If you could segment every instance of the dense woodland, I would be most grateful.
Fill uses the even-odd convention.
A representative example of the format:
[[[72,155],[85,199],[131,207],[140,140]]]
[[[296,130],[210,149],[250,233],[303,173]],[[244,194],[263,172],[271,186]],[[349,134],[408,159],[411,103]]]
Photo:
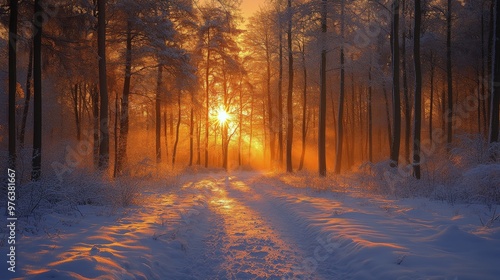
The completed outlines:
[[[500,53],[495,26],[500,26],[494,12],[500,9],[494,0],[361,0],[271,0],[249,19],[243,18],[237,0],[198,1],[194,0],[9,0],[2,0],[0,6],[0,81],[2,112],[0,122],[2,158],[9,159],[10,167],[25,171],[22,176],[36,180],[44,176],[62,177],[76,169],[93,169],[113,177],[136,173],[144,165],[167,169],[188,167],[261,168],[292,172],[304,169],[321,174],[347,172],[366,162],[382,162],[391,168],[411,166],[411,173],[418,179],[432,168],[432,159],[449,159],[457,145],[470,142],[480,145],[485,152],[484,161],[499,161],[499,156],[493,148],[498,140],[499,118],[499,95],[493,82],[500,73],[495,52]]]

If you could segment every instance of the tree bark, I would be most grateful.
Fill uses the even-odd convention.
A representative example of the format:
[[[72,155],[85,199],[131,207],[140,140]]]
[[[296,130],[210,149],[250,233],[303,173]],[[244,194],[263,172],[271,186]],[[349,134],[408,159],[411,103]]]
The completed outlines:
[[[420,179],[421,175],[420,164],[420,160],[421,122],[422,82],[421,64],[420,57],[421,16],[421,0],[414,0],[414,6],[415,4],[414,13],[415,20],[414,29],[414,43],[413,54],[414,58],[415,78],[414,107],[414,128],[413,151],[413,170],[415,178]]]
[[[430,72],[431,70],[430,77],[430,99],[429,120],[429,139],[432,145],[433,135],[432,137],[433,131],[433,125],[434,97],[434,84],[435,66],[434,55],[432,51],[431,50],[430,59],[431,66]]]
[[[368,116],[368,158],[370,162],[373,162],[373,127],[372,122],[373,124],[372,107],[372,79],[371,74],[372,70],[371,65],[371,60],[370,62],[370,66],[368,72],[369,85],[368,86],[368,106],[367,110]]]
[[[402,5],[403,5],[402,12],[402,24],[401,53],[401,59],[402,63],[401,68],[402,68],[403,90],[404,105],[405,125],[404,153],[404,158],[410,162],[410,148],[411,126],[411,109],[409,89],[408,82],[407,65],[406,46],[406,27],[405,20],[406,4],[406,0],[403,0]]]
[[[126,44],[126,54],[124,82],[122,98],[121,102],[120,125],[120,134],[118,148],[117,168],[118,174],[122,174],[126,167],[127,157],[127,148],[129,125],[129,118],[128,114],[130,89],[131,75],[132,53],[132,24],[131,19],[127,19]]]
[[[190,131],[189,138],[190,136],[189,142],[190,152],[189,157],[189,161],[188,165],[191,166],[193,165],[194,149],[194,93],[192,92],[190,92],[191,97],[190,112]]]
[[[293,60],[292,37],[292,7],[291,0],[288,0],[288,29],[287,33],[288,49],[288,84],[287,107],[287,132],[286,155],[286,168],[287,172],[293,172],[292,157],[293,133],[293,87],[294,79]]]
[[[25,137],[26,125],[29,109],[29,105],[31,97],[32,86],[31,84],[33,69],[33,45],[34,44],[30,43],[29,59],[27,71],[26,86],[26,91],[24,103],[22,119],[20,132],[19,137],[19,142],[20,148],[23,148],[24,146]]]
[[[99,80],[100,108],[99,113],[100,127],[99,154],[99,168],[104,171],[108,169],[109,163],[109,140],[108,99],[107,81],[106,72],[106,16],[105,14],[106,0],[98,0],[98,45],[99,67]]]
[[[99,163],[99,149],[100,145],[99,136],[100,136],[99,129],[99,92],[96,84],[93,89],[91,97],[92,101],[92,105],[93,125],[93,151],[94,167],[98,169]]]
[[[337,125],[337,129],[336,154],[334,174],[339,174],[341,170],[341,166],[343,149],[343,127],[344,121],[343,116],[344,106],[345,84],[345,68],[344,45],[344,24],[345,26],[344,17],[344,0],[341,0],[341,41],[342,39],[340,50],[340,90],[338,110]]]
[[[278,117],[277,115],[278,121],[278,156],[280,168],[282,168],[283,164],[283,107],[282,92],[283,70],[283,46],[282,39],[283,41],[281,18],[281,0],[279,0],[278,3],[279,7],[278,8],[278,24],[279,56],[279,66],[278,89]]]
[[[446,114],[447,130],[447,144],[449,150],[452,142],[453,124],[452,120],[453,114],[453,100],[452,77],[452,73],[451,50],[451,29],[452,25],[451,18],[452,13],[451,8],[452,2],[451,0],[447,0],[447,10],[446,21],[447,25],[446,34],[446,55],[447,63],[446,61],[447,77],[447,110]]]
[[[211,53],[210,46],[210,28],[207,32],[207,57],[206,61],[205,78],[206,109],[205,130],[205,152],[204,165],[206,169],[208,166],[209,154],[208,150],[209,144],[209,130],[210,126],[209,119],[209,114],[210,110],[209,108],[210,102],[209,104],[210,99],[209,92],[209,86],[210,64],[210,57]]]
[[[161,103],[162,81],[163,65],[160,63],[158,66],[157,80],[157,84],[155,104],[155,134],[156,138],[155,145],[156,158],[156,162],[159,163],[161,162],[161,122],[162,124],[161,115]]]
[[[325,178],[326,174],[326,104],[327,100],[326,93],[326,43],[327,21],[327,0],[322,0],[321,31],[322,32],[321,37],[322,48],[321,53],[320,80],[320,90],[319,113],[318,139],[318,143],[319,175]]]
[[[177,101],[178,108],[178,112],[176,128],[176,132],[175,139],[173,147],[172,158],[172,168],[174,168],[176,160],[177,151],[177,147],[179,139],[179,132],[181,121],[181,94],[179,91]]]
[[[392,73],[393,81],[392,90],[393,102],[392,106],[393,116],[393,123],[391,145],[391,166],[394,167],[398,166],[399,158],[400,147],[401,131],[401,112],[400,108],[401,104],[400,99],[400,92],[399,75],[400,71],[399,62],[400,55],[399,54],[399,0],[395,0],[392,5],[393,18],[391,35],[392,37]]]
[[[492,83],[492,91],[490,111],[491,111],[490,119],[489,136],[489,143],[498,142],[499,132],[499,116],[500,94],[500,42],[499,44],[500,36],[500,4],[498,0],[495,3],[495,24],[494,33],[493,48]],[[496,159],[499,155],[492,155]]]
[[[35,0],[35,10],[34,14],[35,18],[33,19],[35,24],[34,33],[34,70],[33,68],[34,76],[34,122],[33,145],[32,170],[32,181],[39,181],[41,174],[41,163],[42,159],[41,155],[42,149],[42,68],[41,70],[42,62],[41,52],[42,34],[42,30],[43,20],[36,18],[39,15],[44,12],[41,5],[41,0]]]
[[[17,80],[17,35],[18,13],[18,0],[10,0],[9,36],[9,59],[8,63],[9,79],[8,118],[9,128],[9,159],[8,165],[10,169],[15,170],[17,157],[16,150],[16,102]]]
[[[304,162],[305,153],[306,147],[306,137],[307,129],[306,125],[307,111],[307,70],[305,56],[305,41],[303,41],[302,44],[302,55],[303,77],[304,81],[303,85],[303,89],[302,112],[302,146],[299,166],[298,171],[302,170]]]

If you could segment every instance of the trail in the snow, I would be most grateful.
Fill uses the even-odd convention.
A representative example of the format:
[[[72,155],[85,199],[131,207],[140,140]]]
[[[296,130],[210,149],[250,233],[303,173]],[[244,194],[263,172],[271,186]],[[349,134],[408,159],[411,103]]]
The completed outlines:
[[[194,263],[202,271],[193,271],[194,275],[204,276],[203,279],[261,279],[304,278],[304,272],[295,270],[304,258],[304,254],[297,245],[296,241],[291,239],[287,231],[282,228],[261,211],[268,208],[257,207],[251,202],[260,201],[264,198],[253,191],[245,182],[239,181],[234,177],[227,176],[217,180],[207,181],[201,181],[194,184],[197,189],[207,189],[211,192],[208,198],[208,222],[211,226],[203,239],[203,253],[200,259]],[[200,275],[203,270],[205,275]]]

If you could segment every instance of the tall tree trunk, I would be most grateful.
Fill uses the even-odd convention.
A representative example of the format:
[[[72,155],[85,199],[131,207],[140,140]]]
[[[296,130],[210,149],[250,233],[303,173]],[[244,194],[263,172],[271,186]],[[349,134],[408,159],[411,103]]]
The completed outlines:
[[[174,143],[172,155],[172,168],[174,168],[176,160],[177,148],[178,143],[179,139],[179,130],[181,122],[181,94],[179,91],[177,101],[178,108],[178,112],[176,128],[175,142]]]
[[[487,127],[486,104],[485,96],[486,92],[485,90],[486,68],[486,64],[488,59],[485,54],[484,21],[484,14],[482,11],[481,16],[481,66],[480,85],[481,91],[480,93],[482,98],[479,98],[479,91],[478,94],[478,107],[479,105],[478,112],[478,129],[480,134],[485,135],[487,130],[486,125]],[[483,118],[481,123],[481,110]],[[482,124],[484,124],[484,130]]]
[[[161,162],[161,121],[162,123],[161,116],[161,103],[162,81],[163,65],[160,63],[158,66],[157,80],[157,84],[155,104],[155,134],[156,138],[155,145],[156,158],[156,162],[159,163]]]
[[[419,180],[421,176],[420,163],[420,154],[421,146],[420,148],[421,134],[421,122],[422,82],[421,64],[420,57],[421,16],[421,0],[414,0],[414,6],[415,4],[414,13],[415,20],[414,29],[414,43],[413,54],[414,58],[415,78],[414,106],[414,116],[415,114],[414,123],[413,155],[413,166],[414,176]]]
[[[321,49],[320,84],[319,116],[318,135],[318,157],[319,175],[323,177],[326,176],[326,104],[327,100],[326,91],[326,43],[327,21],[327,0],[322,0],[321,19]],[[333,98],[332,100],[332,106],[333,104]],[[333,111],[333,105],[332,108]]]
[[[489,138],[489,143],[498,142],[499,132],[499,116],[500,94],[500,42],[499,44],[500,36],[500,4],[498,0],[495,3],[495,19],[494,36],[493,55],[492,78],[493,76],[492,85],[492,92],[490,109],[491,113],[490,117]],[[497,155],[492,156],[496,159],[499,156]]]
[[[25,137],[26,125],[29,109],[29,105],[31,97],[31,82],[33,70],[33,45],[31,41],[29,48],[30,49],[29,54],[29,58],[27,71],[26,86],[26,94],[24,102],[23,112],[20,132],[19,137],[19,144],[22,149],[24,146]]]
[[[79,85],[77,82],[74,87],[75,88],[71,87],[72,98],[73,100],[73,109],[75,118],[75,122],[77,139],[79,142],[81,139],[81,125],[80,110],[79,108],[81,107],[79,91]]]
[[[119,160],[119,136],[120,132],[119,131],[120,109],[120,105],[119,100],[118,91],[115,91],[115,104],[114,125],[114,155],[114,159],[113,178],[115,178],[118,176],[119,168],[118,164]]]
[[[120,125],[120,134],[118,148],[118,155],[117,166],[118,174],[122,174],[126,167],[127,157],[127,148],[129,125],[129,118],[128,114],[130,89],[131,75],[132,53],[132,23],[131,19],[127,19],[126,48],[126,54],[124,82],[122,98],[121,102]]]
[[[201,165],[201,135],[202,121],[201,117],[197,118],[199,119],[197,123],[197,158],[196,163],[197,165]]]
[[[411,162],[410,157],[410,148],[411,126],[411,108],[409,90],[408,82],[408,78],[406,61],[406,32],[405,17],[404,17],[406,10],[406,0],[403,0],[402,17],[402,35],[401,57],[402,65],[401,65],[403,77],[403,92],[404,104],[405,126],[404,154],[405,160]]]
[[[168,137],[168,128],[167,123],[168,125],[167,114],[167,106],[165,106],[163,114],[164,135],[165,146],[165,150],[166,158],[170,157],[169,156],[169,152]]]
[[[489,127],[490,122],[491,108],[492,87],[493,88],[492,82],[493,72],[492,74],[493,68],[493,53],[494,47],[493,49],[494,41],[493,43],[494,38],[495,24],[495,6],[496,0],[490,0],[490,7],[489,23],[488,44],[487,62],[488,78],[489,76],[488,83],[488,87],[489,93],[486,98],[486,122]]]
[[[278,25],[279,55],[279,66],[278,89],[278,117],[277,115],[278,121],[278,156],[280,168],[282,168],[283,164],[283,107],[282,92],[283,70],[283,42],[282,44],[283,39],[281,17],[282,17],[281,12],[281,0],[279,0],[278,3],[279,7],[278,14],[279,18],[278,22],[279,26]]]
[[[344,24],[345,26],[344,17],[344,0],[341,0],[341,36],[340,59],[340,91],[338,112],[337,123],[337,130],[336,153],[335,168],[334,170],[335,174],[339,174],[341,170],[341,166],[343,149],[343,127],[344,121],[343,117],[344,105],[345,83],[345,79],[344,46]]]
[[[190,148],[189,161],[188,165],[191,166],[193,165],[194,149],[194,93],[192,92],[190,92],[191,97],[190,112],[190,135],[189,144]]]
[[[209,119],[209,114],[210,110],[209,107],[210,103],[209,88],[210,63],[210,57],[211,53],[210,46],[210,28],[207,32],[207,57],[206,61],[205,78],[205,92],[206,103],[205,136],[205,152],[204,165],[206,169],[208,166],[208,160],[209,152],[208,154],[209,142],[209,130],[210,126]]]
[[[242,95],[241,82],[241,78],[240,76],[239,95],[239,127],[238,146],[238,166],[241,166],[242,164],[242,133],[243,113],[243,106]]]
[[[287,107],[287,132],[286,155],[286,166],[287,172],[293,172],[292,157],[293,131],[293,87],[294,79],[293,60],[292,37],[292,7],[291,0],[288,0],[288,29],[287,33],[288,49],[288,84]]]
[[[222,166],[227,172],[228,168],[228,141],[229,143],[228,134],[228,128],[227,121],[221,123],[222,127],[221,132],[221,137],[222,157],[223,155],[222,162]],[[223,71],[222,75],[223,77],[223,109],[226,113],[228,110],[228,82],[229,82],[226,75],[226,71]]]
[[[452,120],[453,114],[453,100],[452,77],[452,73],[451,50],[451,30],[452,26],[451,17],[452,13],[451,8],[452,2],[451,0],[447,0],[447,8],[446,21],[447,25],[446,34],[446,53],[447,85],[447,114],[446,118],[447,124],[447,144],[449,149],[452,142],[453,124]]]
[[[372,107],[372,78],[371,73],[372,75],[371,58],[370,61],[370,66],[368,72],[369,85],[368,86],[368,106],[367,110],[368,116],[368,158],[370,162],[373,162],[373,127],[372,122],[373,124]]]
[[[91,96],[92,100],[92,104],[93,126],[93,151],[94,167],[98,169],[99,163],[99,150],[100,144],[99,137],[100,135],[99,131],[100,127],[99,126],[99,92],[97,86],[97,84],[95,84],[92,90],[92,94]]]
[[[399,62],[400,55],[399,54],[399,0],[395,0],[392,5],[392,9],[393,17],[391,37],[392,37],[392,72],[393,82],[392,89],[393,101],[392,105],[393,117],[393,123],[391,145],[391,166],[394,167],[398,166],[399,158],[400,147],[401,131],[401,112],[400,108],[401,104],[400,99],[400,92],[399,75],[400,71]]]
[[[275,153],[276,131],[274,115],[274,106],[271,93],[271,56],[270,49],[269,34],[266,32],[265,42],[266,46],[266,84],[267,102],[269,134],[270,147],[270,151],[271,165],[274,164],[275,158],[276,160]],[[265,123],[265,117],[264,120]],[[264,112],[265,114],[265,109]]]
[[[392,129],[390,115],[388,95],[387,91],[384,84],[383,88],[384,98],[384,99],[386,111],[387,127],[388,136],[389,142],[389,150],[392,151],[392,140],[391,142],[392,136]]]
[[[102,170],[107,170],[109,165],[109,136],[108,103],[107,76],[106,78],[106,17],[105,13],[106,5],[106,0],[98,0],[98,46],[99,68],[99,78],[100,110],[99,109],[100,128],[99,155],[99,168]]]
[[[433,135],[433,125],[434,97],[434,85],[435,65],[435,60],[433,52],[431,50],[430,59],[430,64],[431,62],[430,69],[431,73],[430,74],[430,99],[429,120],[429,139],[432,145]]]
[[[250,167],[252,163],[251,150],[253,142],[253,128],[254,110],[254,95],[252,95],[251,98],[250,118],[249,122],[250,124],[249,139],[249,143],[248,148],[249,146],[248,159],[248,163]]]
[[[8,165],[12,170],[16,170],[16,121],[16,101],[17,79],[17,35],[18,13],[18,0],[10,0],[9,36],[9,59],[8,63],[9,71],[9,95],[8,106],[9,110],[8,112],[9,134],[9,160]]]
[[[34,30],[34,77],[34,123],[33,146],[32,169],[32,180],[37,181],[40,179],[41,171],[41,167],[42,137],[42,68],[41,70],[42,62],[41,52],[42,34],[42,28],[43,22],[41,22],[40,18],[34,18],[35,27]],[[35,11],[34,16],[42,14],[43,10],[41,4],[41,0],[35,0]]]
[[[300,161],[298,171],[302,170],[304,162],[305,153],[306,145],[306,137],[307,129],[306,125],[307,111],[307,70],[305,56],[305,40],[303,40],[302,45],[302,55],[303,77],[304,81],[303,85],[303,89],[302,112],[302,145]]]

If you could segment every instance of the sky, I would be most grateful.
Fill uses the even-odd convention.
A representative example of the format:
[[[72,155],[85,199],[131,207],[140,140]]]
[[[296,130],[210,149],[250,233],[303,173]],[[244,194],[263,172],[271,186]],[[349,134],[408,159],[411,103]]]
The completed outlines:
[[[241,9],[242,13],[245,18],[248,18],[254,14],[259,8],[259,6],[263,6],[263,4],[267,1],[265,0],[243,0],[242,2]]]

